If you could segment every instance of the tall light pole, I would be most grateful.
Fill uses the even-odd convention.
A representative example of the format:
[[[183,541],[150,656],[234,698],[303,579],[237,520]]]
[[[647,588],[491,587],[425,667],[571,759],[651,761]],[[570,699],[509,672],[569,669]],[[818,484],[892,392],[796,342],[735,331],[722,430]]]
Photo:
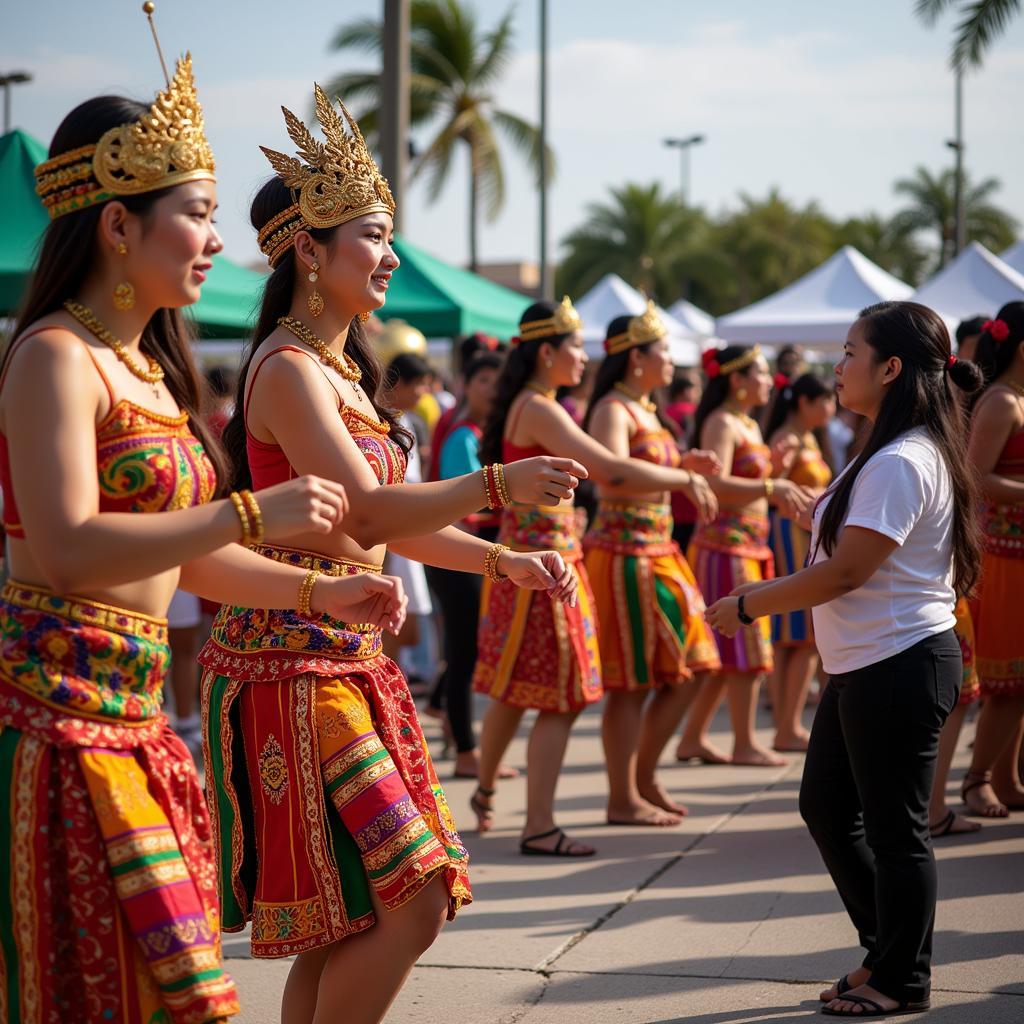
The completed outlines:
[[[410,99],[409,64],[410,0],[384,0],[384,28],[380,123],[380,139],[382,170],[390,185],[396,204],[394,226],[396,231],[402,230],[402,215],[406,200],[405,188],[407,176]]]
[[[4,91],[4,110],[3,129],[4,135],[11,130],[11,85],[22,84],[32,81],[32,76],[29,72],[16,71],[5,74],[0,74],[0,84]]]
[[[548,21],[547,0],[539,0],[539,107],[540,164],[539,173],[539,270],[538,298],[543,300],[549,296],[551,291],[548,280],[549,272],[547,257],[548,248],[547,187],[548,183],[547,152],[547,71]]]
[[[681,178],[680,199],[683,206],[687,205],[690,180],[690,169],[689,156],[691,147],[703,143],[706,137],[702,134],[697,134],[684,138],[664,138],[664,146],[679,148],[681,153]]]
[[[965,145],[963,137],[962,69],[958,67],[955,74],[955,139],[946,141],[946,145],[955,151],[955,232],[953,242],[953,256],[956,257],[966,246],[965,192],[964,185],[964,155]]]

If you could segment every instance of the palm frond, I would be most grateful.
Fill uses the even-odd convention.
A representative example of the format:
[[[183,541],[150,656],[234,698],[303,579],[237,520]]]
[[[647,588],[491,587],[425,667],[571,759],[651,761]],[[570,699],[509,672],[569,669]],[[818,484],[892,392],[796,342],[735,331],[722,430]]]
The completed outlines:
[[[329,42],[329,48],[333,50],[353,49],[369,53],[381,53],[383,49],[383,25],[378,19],[364,18],[353,21],[341,26]]]
[[[496,28],[485,37],[486,53],[474,64],[473,81],[481,85],[490,85],[507,68],[511,55],[511,46],[513,35],[514,8],[510,8]]]
[[[538,185],[540,178],[541,141],[539,129],[518,116],[505,111],[496,110],[491,113],[491,118],[497,128],[506,136],[516,149],[526,157],[528,165],[535,173]],[[547,145],[545,152],[547,175],[549,183],[553,180],[556,172],[556,161],[554,151]]]
[[[965,16],[957,27],[951,63],[954,68],[979,67],[985,53],[998,36],[1004,32],[1013,16],[1020,12],[1021,0],[975,0],[966,6]]]
[[[916,0],[915,7],[915,14],[929,26],[934,25],[937,20],[945,10],[954,4],[957,0]]]
[[[467,133],[466,138],[471,148],[471,159],[473,171],[476,176],[478,197],[483,206],[486,218],[492,222],[500,211],[505,196],[504,173],[492,125],[478,108],[471,129]]]

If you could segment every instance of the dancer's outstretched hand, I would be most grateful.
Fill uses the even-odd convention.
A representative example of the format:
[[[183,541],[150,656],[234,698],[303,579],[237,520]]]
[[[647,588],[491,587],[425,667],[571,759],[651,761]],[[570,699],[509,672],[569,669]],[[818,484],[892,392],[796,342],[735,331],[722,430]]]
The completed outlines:
[[[735,636],[741,625],[738,615],[738,607],[739,601],[738,597],[729,596],[721,599],[713,604],[706,610],[705,617],[708,623],[717,631],[727,638]]]
[[[721,474],[722,464],[718,454],[712,450],[692,449],[683,454],[682,467],[692,472],[705,476],[716,476]]]
[[[280,541],[306,533],[329,533],[340,524],[348,510],[348,499],[343,485],[327,479],[307,475],[258,491],[255,495],[262,515],[265,539],[269,541]]]
[[[579,480],[588,478],[588,471],[581,463],[569,458],[542,456],[520,460],[504,466],[504,473],[507,489],[513,502],[535,505],[552,505],[566,499],[571,498]]]
[[[408,600],[401,579],[369,572],[347,577],[318,577],[314,585],[311,606],[316,614],[325,613],[338,620],[358,624],[366,624],[398,634],[405,620]]]
[[[682,490],[697,510],[699,524],[706,524],[714,521],[718,514],[719,506],[717,497],[711,488],[704,476],[691,471],[689,485]]]
[[[557,551],[529,552],[504,551],[498,559],[498,571],[507,576],[512,583],[525,589],[546,590],[552,598],[574,607],[577,600],[577,588],[576,575]]]

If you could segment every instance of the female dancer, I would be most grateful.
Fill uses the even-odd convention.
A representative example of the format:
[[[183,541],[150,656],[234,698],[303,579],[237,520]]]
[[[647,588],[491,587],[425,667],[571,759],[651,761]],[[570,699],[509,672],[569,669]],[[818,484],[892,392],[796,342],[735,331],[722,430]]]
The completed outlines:
[[[609,779],[608,822],[660,826],[678,824],[687,808],[671,799],[655,778],[658,759],[684,713],[694,691],[686,683],[720,667],[715,639],[704,621],[704,604],[690,569],[671,536],[672,518],[667,493],[607,487],[600,490],[596,516],[584,540],[585,563],[595,597],[605,701],[602,720],[602,735]],[[651,393],[671,383],[673,371],[665,329],[651,303],[641,317],[619,316],[609,323],[604,344],[606,355],[597,374],[584,428],[612,452],[664,466],[713,471],[719,469],[716,459],[707,460],[692,452],[684,459]]]
[[[836,372],[838,401],[872,421],[872,432],[858,458],[839,476],[815,507],[810,567],[780,580],[743,586],[708,609],[709,622],[728,636],[761,617],[812,607],[817,645],[830,679],[814,719],[800,795],[800,808],[867,952],[864,963],[822,994],[826,1014],[857,1017],[928,1008],[932,935],[936,897],[936,870],[929,837],[928,811],[940,731],[956,703],[962,676],[962,656],[953,628],[955,594],[970,592],[981,564],[975,485],[967,466],[960,407],[950,380],[969,393],[981,383],[978,368],[952,357],[948,331],[935,312],[912,302],[885,302],[865,309],[851,328]]]
[[[281,1016],[285,1022],[343,1020],[358,1024],[380,1021],[417,958],[470,895],[466,854],[430,760],[406,681],[395,664],[381,653],[381,630],[330,616],[312,617],[303,603],[299,615],[249,607],[224,607],[202,656],[207,769],[222,871],[220,882],[225,929],[236,931],[252,920],[251,950],[258,958],[298,954],[285,987]],[[550,592],[554,600],[572,600],[575,582],[556,553],[516,554],[444,525],[507,498],[556,500],[569,495],[580,468],[570,460],[540,459],[502,472],[500,466],[441,483],[402,484],[408,436],[377,402],[381,371],[361,329],[360,314],[383,305],[391,273],[399,266],[391,245],[393,200],[352,118],[343,120],[316,86],[317,113],[327,141],[323,145],[288,111],[285,119],[304,162],[266,150],[278,174],[258,192],[251,217],[273,271],[267,281],[252,348],[243,365],[236,411],[224,434],[237,474],[260,489],[312,468],[345,486],[350,506],[343,528],[326,537],[307,533],[258,549],[266,559],[303,567],[311,584],[322,576],[357,576],[379,572],[387,540],[403,556],[468,572],[484,573]]]
[[[12,578],[0,598],[0,778],[0,1005],[10,1021],[215,1021],[238,1011],[236,993],[220,962],[220,926],[209,820],[191,756],[160,711],[168,662],[166,611],[177,586],[219,601],[256,593],[270,607],[294,605],[304,573],[265,561],[232,541],[258,534],[271,538],[332,531],[346,507],[341,486],[307,477],[263,492],[257,505],[249,494],[216,500],[218,454],[199,413],[199,382],[180,308],[196,301],[212,256],[222,245],[211,220],[216,203],[213,165],[187,57],[153,107],[113,96],[86,101],[65,117],[37,174],[38,190],[52,217],[0,380],[0,470]],[[319,585],[312,598],[317,609],[393,626],[401,619],[401,592],[389,581],[351,580]]]
[[[771,447],[783,446],[796,451],[786,477],[803,486],[816,496],[820,495],[832,480],[832,473],[821,451],[814,431],[824,429],[835,413],[834,392],[813,374],[805,374],[780,388],[767,423],[765,435]],[[806,751],[808,735],[802,724],[802,716],[811,682],[817,670],[818,658],[809,611],[800,610],[790,615],[772,617],[772,639],[775,665],[771,690],[776,727],[773,746],[776,751]],[[803,567],[809,548],[810,535],[804,526],[772,509],[770,540],[777,576],[789,575]]]
[[[793,520],[809,506],[809,491],[784,477],[795,454],[794,446],[769,449],[751,412],[768,401],[773,379],[760,348],[733,346],[705,353],[704,368],[709,378],[695,417],[695,439],[702,448],[713,450],[727,469],[712,482],[721,507],[716,521],[699,526],[690,544],[689,559],[705,601],[714,602],[742,583],[770,578],[773,574],[773,557],[769,545],[769,505]],[[705,762],[773,766],[787,763],[755,741],[754,730],[759,677],[773,668],[770,625],[767,621],[741,630],[734,640],[717,637],[722,672],[704,681],[691,707],[676,755],[679,760],[700,759]],[[735,744],[731,758],[714,748],[705,736],[723,693],[727,691]]]
[[[579,578],[579,606],[566,610],[544,597],[516,591],[505,583],[484,583],[474,688],[494,698],[483,724],[480,749],[480,784],[471,801],[481,832],[493,825],[493,799],[499,765],[526,708],[538,710],[527,752],[527,816],[519,850],[529,855],[586,856],[595,852],[589,845],[570,839],[554,822],[554,793],[571,726],[581,709],[602,697],[598,644],[590,588],[583,565],[572,500],[557,503],[519,502],[503,509],[500,539],[520,551],[556,546]],[[558,387],[578,384],[586,361],[578,314],[566,297],[561,304],[538,302],[525,311],[500,380],[494,409],[480,449],[484,462],[503,457],[508,463],[544,453],[558,453],[580,460],[602,487],[621,486],[630,494],[684,489],[706,514],[714,509],[714,500],[704,478],[683,469],[620,456],[586,434],[555,399]]]
[[[1017,766],[1024,712],[1024,663],[1021,656],[1020,631],[1016,611],[1024,581],[1024,438],[1024,302],[1010,302],[1001,308],[996,320],[987,322],[976,347],[977,359],[985,377],[985,390],[973,406],[969,453],[981,476],[985,505],[983,520],[985,543],[980,588],[973,607],[978,669],[984,703],[978,722],[970,770],[964,780],[962,794],[972,813],[986,817],[1006,817],[1009,808],[1024,809],[1024,793]]]

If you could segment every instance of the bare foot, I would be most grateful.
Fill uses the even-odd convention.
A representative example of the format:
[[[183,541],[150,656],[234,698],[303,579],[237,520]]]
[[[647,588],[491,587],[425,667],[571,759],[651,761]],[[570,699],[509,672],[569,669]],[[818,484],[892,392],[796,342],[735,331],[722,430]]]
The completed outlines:
[[[820,993],[818,998],[823,1002],[830,1002],[835,999],[841,994],[839,990],[841,987],[845,993],[850,988],[862,985],[870,978],[870,970],[863,966],[850,972],[834,984]]]
[[[677,814],[670,813],[644,800],[632,805],[626,805],[622,807],[614,807],[609,805],[607,813],[607,823],[612,825],[662,828],[675,826],[681,824],[681,817]]]
[[[477,750],[456,754],[453,776],[454,778],[473,779],[477,778],[479,773],[479,760]],[[501,780],[512,779],[519,777],[520,773],[516,768],[502,764],[497,770],[497,778]]]
[[[775,737],[773,744],[773,750],[780,752],[807,752],[810,735],[807,731],[800,731],[792,734],[785,734],[778,732]]]
[[[962,798],[972,815],[988,818],[1004,818],[1008,816],[1009,812],[1006,806],[999,801],[991,785],[989,773],[969,771],[965,776],[961,791]]]
[[[940,838],[944,836],[974,833],[981,829],[981,823],[973,822],[949,809],[944,808],[937,814],[930,813],[930,834],[932,839]]]
[[[826,1004],[826,1008],[836,1014],[856,1017],[872,1015],[878,1016],[877,1011],[858,1003],[851,1001],[849,997],[862,997],[879,1005],[884,1012],[896,1009],[900,1005],[897,1001],[881,993],[864,983],[848,990],[841,996],[835,998]]]
[[[1005,786],[997,784],[993,784],[992,788],[996,799],[1010,810],[1020,810],[1024,809],[1024,788],[1015,785],[1011,786]]]
[[[782,767],[789,763],[787,759],[771,752],[757,744],[753,744],[750,748],[734,748],[731,763],[735,765],[740,765],[760,767]]]
[[[668,792],[658,783],[652,780],[648,783],[638,785],[638,789],[642,798],[650,804],[681,817],[688,814],[688,808],[672,799]]]
[[[731,764],[730,756],[706,741],[702,741],[695,747],[687,747],[680,743],[676,751],[676,759],[683,763],[697,760],[704,764],[713,765]]]

